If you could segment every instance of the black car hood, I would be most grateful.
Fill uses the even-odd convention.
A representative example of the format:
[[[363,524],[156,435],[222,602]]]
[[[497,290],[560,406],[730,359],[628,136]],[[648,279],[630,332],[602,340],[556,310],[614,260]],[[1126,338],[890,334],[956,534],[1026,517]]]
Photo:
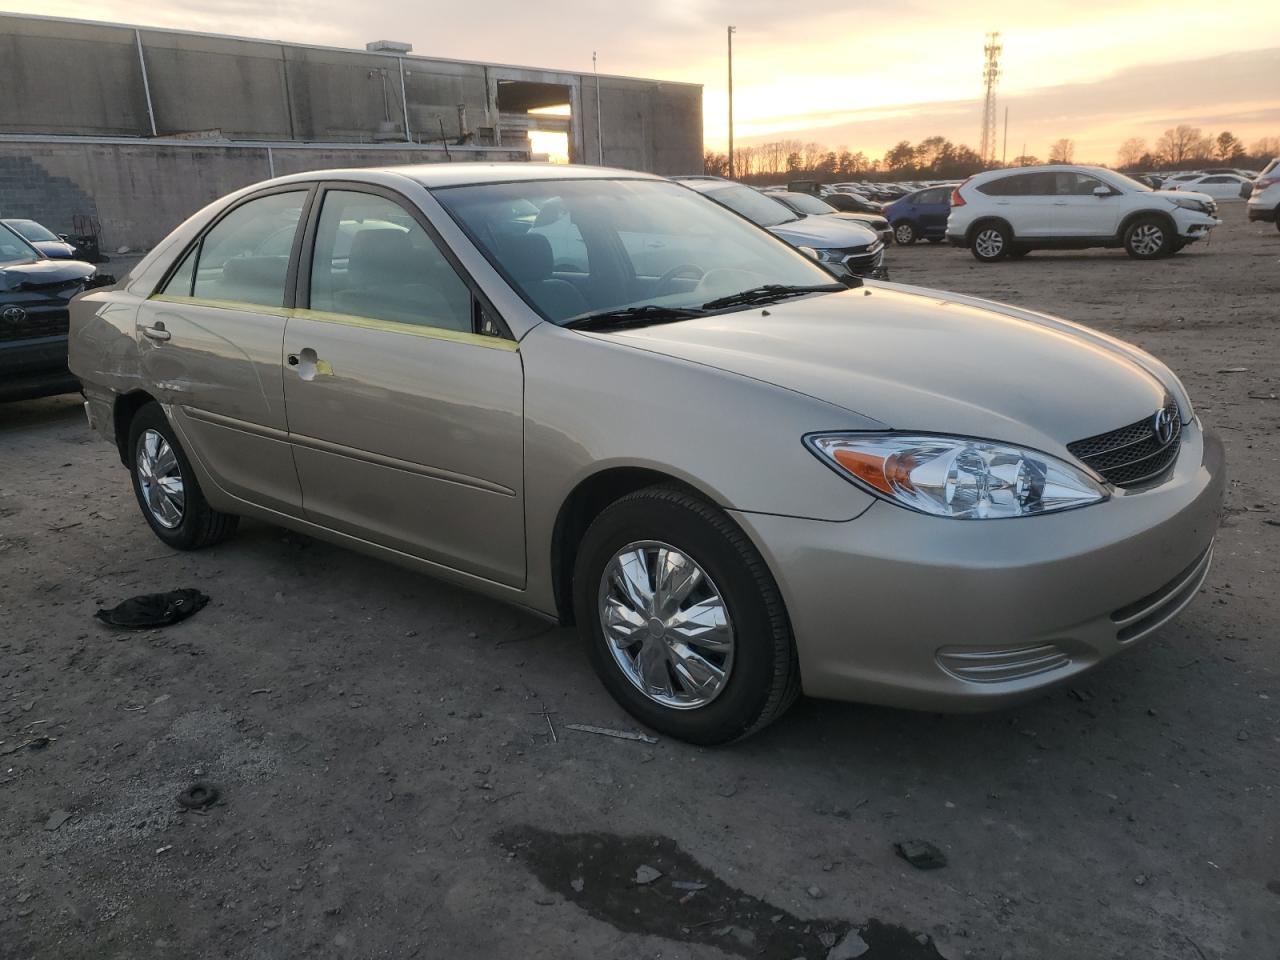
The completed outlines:
[[[96,268],[88,263],[72,260],[50,260],[43,259],[11,264],[0,264],[0,295],[18,291],[32,291],[50,288],[57,288],[73,283],[83,281],[94,275]]]

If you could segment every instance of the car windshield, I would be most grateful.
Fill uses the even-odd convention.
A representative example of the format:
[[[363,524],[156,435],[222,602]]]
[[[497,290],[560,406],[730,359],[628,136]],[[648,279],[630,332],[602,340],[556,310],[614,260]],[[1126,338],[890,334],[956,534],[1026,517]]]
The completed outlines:
[[[40,254],[32,246],[13,230],[4,224],[0,224],[0,264],[29,262],[40,259]]]
[[[835,208],[823,200],[811,195],[796,193],[788,193],[781,201],[794,210],[807,215],[828,215],[836,212]]]
[[[39,223],[32,220],[13,220],[8,223],[15,231],[29,241],[58,241],[59,237]]]
[[[626,311],[656,320],[680,311],[703,311],[710,302],[768,286],[772,289],[832,287],[834,276],[791,247],[685,187],[664,180],[586,179],[578,180],[539,180],[442,188],[432,192],[493,265],[540,315],[557,324],[596,314]],[[787,209],[748,188],[740,188],[772,206]]]
[[[780,202],[765,196],[752,188],[736,184],[732,184],[705,191],[706,195],[744,217],[762,227],[768,228],[795,221],[797,218],[793,211]]]
[[[1151,187],[1139,181],[1117,172],[1113,171],[1107,171],[1107,176],[1111,178],[1115,185],[1120,186],[1128,190],[1135,192],[1154,192]]]

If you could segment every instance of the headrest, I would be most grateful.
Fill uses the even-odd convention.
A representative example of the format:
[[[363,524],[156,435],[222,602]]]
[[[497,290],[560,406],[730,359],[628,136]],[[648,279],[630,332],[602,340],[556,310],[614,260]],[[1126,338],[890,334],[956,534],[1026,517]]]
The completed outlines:
[[[420,252],[414,250],[409,234],[405,231],[392,228],[376,228],[358,231],[353,237],[348,262],[348,280],[351,287],[362,288],[385,284],[402,284],[420,282],[426,266]]]
[[[541,281],[549,278],[552,273],[554,260],[551,244],[547,238],[539,234],[527,234],[520,236],[504,238],[501,242],[501,253],[503,264],[515,279],[523,281]]]

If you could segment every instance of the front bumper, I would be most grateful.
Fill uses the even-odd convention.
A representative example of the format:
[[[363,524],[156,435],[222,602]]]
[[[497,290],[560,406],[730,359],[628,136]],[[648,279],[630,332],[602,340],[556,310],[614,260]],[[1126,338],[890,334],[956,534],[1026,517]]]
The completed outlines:
[[[0,400],[7,401],[34,398],[79,390],[79,382],[67,369],[67,335],[56,335],[12,341],[0,341]]]
[[[795,634],[804,691],[809,695],[929,710],[976,711],[1013,702],[1085,671],[1155,631],[1193,598],[1207,573],[1220,512],[1225,475],[1222,443],[1194,423],[1185,428],[1179,458],[1170,477],[1145,491],[1119,492],[1105,503],[1041,517],[985,521],[962,521],[931,517],[879,501],[854,521],[834,523],[756,514],[734,514],[768,561],[782,591]]]

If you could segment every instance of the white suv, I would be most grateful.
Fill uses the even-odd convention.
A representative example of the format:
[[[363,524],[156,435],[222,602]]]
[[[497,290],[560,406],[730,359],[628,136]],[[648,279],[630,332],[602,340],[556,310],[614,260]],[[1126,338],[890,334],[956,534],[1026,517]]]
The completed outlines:
[[[1181,190],[1158,192],[1125,176],[1103,168],[1071,165],[1049,165],[988,171],[970,178],[953,191],[946,236],[953,245],[969,247],[977,260],[988,262],[1024,255],[1034,249],[1072,249],[1122,246],[1135,259],[1152,259],[1171,255],[1190,243],[1206,237],[1219,224],[1216,201],[1206,195]]]
[[[1253,188],[1247,204],[1248,221],[1274,222],[1280,230],[1280,157],[1272,160],[1253,182]]]

